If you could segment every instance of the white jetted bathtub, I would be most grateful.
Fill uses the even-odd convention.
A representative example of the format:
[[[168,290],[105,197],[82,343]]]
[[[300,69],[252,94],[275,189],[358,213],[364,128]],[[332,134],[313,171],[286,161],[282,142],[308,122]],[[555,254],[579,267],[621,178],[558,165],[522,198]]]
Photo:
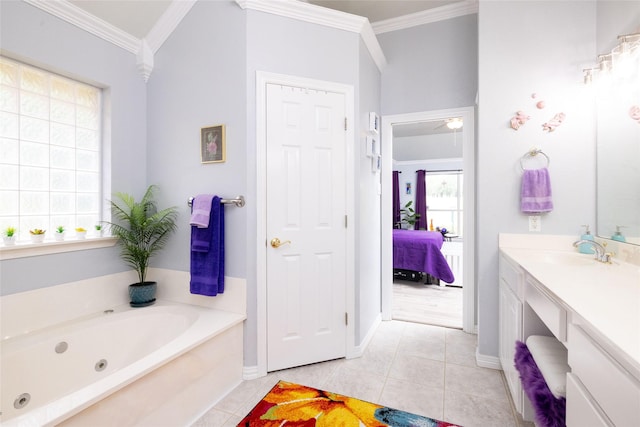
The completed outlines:
[[[11,337],[3,337],[1,353],[1,421],[4,426],[85,425],[154,425],[180,424],[210,402],[216,392],[207,388],[213,382],[225,393],[241,379],[242,365],[242,322],[245,318],[241,314],[192,305],[159,301],[154,306],[133,309],[126,305],[107,310],[70,322]],[[193,411],[176,411],[176,405],[193,407]],[[184,419],[179,416],[175,412],[190,412]],[[240,373],[240,378],[230,374],[230,370]],[[205,396],[209,402],[196,402]],[[162,408],[172,409],[167,415]]]

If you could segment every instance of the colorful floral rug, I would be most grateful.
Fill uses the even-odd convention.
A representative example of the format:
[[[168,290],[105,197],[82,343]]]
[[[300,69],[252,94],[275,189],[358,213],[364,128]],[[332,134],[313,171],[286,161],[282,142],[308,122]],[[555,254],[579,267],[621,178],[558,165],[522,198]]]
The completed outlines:
[[[238,427],[278,427],[283,426],[294,427],[383,427],[387,426],[400,427],[460,427],[453,424],[398,410],[367,402],[357,399],[297,384],[280,381],[271,390],[250,412],[238,425]]]

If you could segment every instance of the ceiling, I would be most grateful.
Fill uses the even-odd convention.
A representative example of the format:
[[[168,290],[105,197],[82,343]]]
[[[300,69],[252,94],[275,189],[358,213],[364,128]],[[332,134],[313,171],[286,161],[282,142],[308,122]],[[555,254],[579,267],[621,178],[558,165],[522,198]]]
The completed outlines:
[[[173,1],[181,0],[68,0],[74,5],[139,39],[144,39]],[[463,0],[298,0],[324,7],[366,17],[371,23],[407,15],[458,2]],[[230,0],[198,0],[202,1],[232,1]]]
[[[158,21],[172,4],[184,0],[68,0],[68,2],[88,13],[139,39],[144,39],[154,27]],[[372,23],[397,18],[459,2],[464,0],[297,0],[323,7],[365,17]],[[453,132],[445,126],[445,121],[426,122],[394,126],[394,136],[401,137],[446,133]],[[201,1],[234,1],[232,0],[197,0]],[[266,0],[270,1],[282,1],[280,0]]]

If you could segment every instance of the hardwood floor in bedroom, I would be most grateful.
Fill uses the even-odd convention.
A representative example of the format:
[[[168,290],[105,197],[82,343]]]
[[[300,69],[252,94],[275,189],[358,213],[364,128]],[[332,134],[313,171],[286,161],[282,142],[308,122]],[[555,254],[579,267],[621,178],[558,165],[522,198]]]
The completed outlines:
[[[462,287],[431,285],[424,284],[424,279],[420,282],[406,281],[395,279],[393,287],[392,319],[398,320],[462,329],[463,298]]]

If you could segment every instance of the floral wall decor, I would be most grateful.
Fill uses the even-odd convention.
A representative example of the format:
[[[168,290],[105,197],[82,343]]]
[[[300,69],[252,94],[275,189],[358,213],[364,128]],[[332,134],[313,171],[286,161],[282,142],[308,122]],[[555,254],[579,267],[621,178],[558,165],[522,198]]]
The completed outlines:
[[[629,116],[630,116],[632,120],[635,120],[639,125],[640,123],[640,106],[636,105],[633,105],[629,110]]]
[[[523,111],[518,111],[515,116],[511,117],[510,125],[512,129],[517,130],[523,125],[530,119],[530,116],[526,115]]]
[[[553,118],[542,124],[542,131],[548,133],[553,132],[556,128],[562,124],[566,116],[566,114],[562,112],[556,114]],[[524,111],[520,110],[515,113],[515,114],[510,120],[510,127],[515,130],[520,129],[525,123],[531,119],[531,116],[527,115]],[[544,99],[540,99],[537,93],[533,93],[531,97],[535,102],[535,107],[539,110],[546,108],[546,102]]]
[[[565,118],[565,114],[561,112],[561,113],[556,114],[552,119],[542,125],[543,131],[549,132],[553,132],[557,127],[561,125]]]

